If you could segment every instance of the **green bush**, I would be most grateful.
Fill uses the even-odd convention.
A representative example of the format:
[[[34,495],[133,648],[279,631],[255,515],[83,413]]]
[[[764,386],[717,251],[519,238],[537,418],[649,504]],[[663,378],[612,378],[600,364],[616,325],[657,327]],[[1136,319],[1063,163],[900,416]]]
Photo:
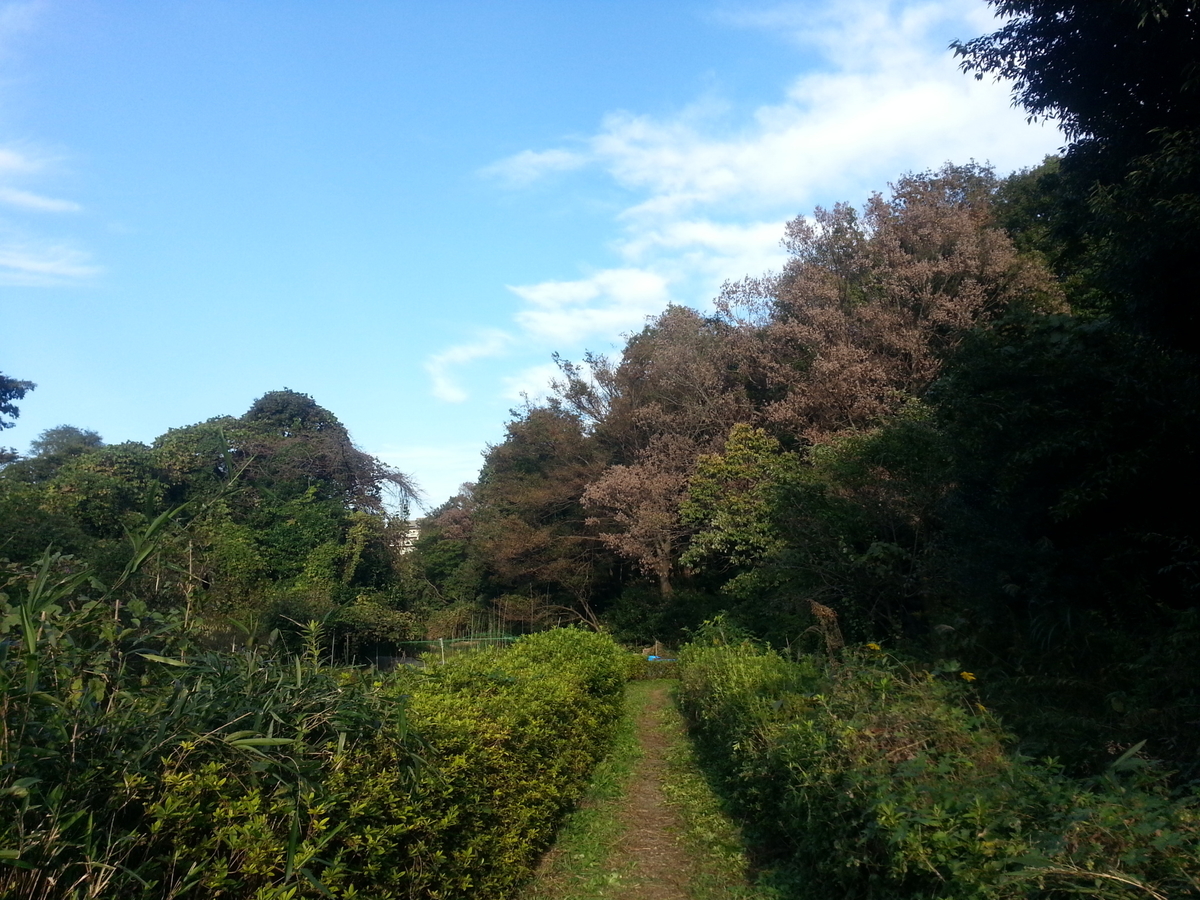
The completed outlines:
[[[413,679],[409,700],[411,721],[426,745],[425,756],[430,762],[410,790],[397,790],[390,759],[364,752],[337,773],[340,781],[355,789],[356,799],[346,818],[355,825],[325,882],[331,890],[371,883],[371,898],[506,897],[529,876],[540,852],[548,846],[557,823],[582,793],[591,772],[605,750],[622,709],[625,674],[619,650],[608,638],[580,630],[564,629],[522,637],[506,650],[486,650],[464,655]]]
[[[639,680],[672,679],[677,677],[677,660],[672,658],[663,658],[651,660],[637,652],[628,652],[624,657],[627,679],[631,681]]]
[[[751,642],[728,646],[704,633],[681,653],[680,698],[701,748],[758,842],[775,860],[792,896],[928,899],[1005,898],[1195,896],[1200,890],[1200,817],[1194,795],[1172,796],[1161,773],[1131,752],[1100,778],[1083,781],[1066,777],[1056,765],[1012,756],[996,720],[973,699],[968,674],[947,663],[934,673],[910,668],[874,649],[852,652],[823,672],[810,658],[794,662]]]
[[[84,596],[89,574],[69,559],[47,555],[35,570],[12,569],[0,603],[0,891],[4,898],[115,897],[291,898],[320,896],[390,898],[505,897],[527,874],[566,808],[578,797],[620,714],[625,678],[620,652],[608,638],[568,629],[519,639],[509,650],[465,654],[424,674],[405,670],[390,676],[331,668],[321,662],[322,634],[314,623],[301,654],[270,653],[252,647],[237,653],[195,653],[183,624],[130,601],[120,606]]]
[[[0,603],[0,894],[6,897],[181,896],[280,895],[314,879],[307,859],[327,842],[321,813],[341,800],[328,792],[328,772],[366,742],[393,741],[401,770],[411,773],[415,764],[401,703],[383,695],[375,684],[322,665],[320,629],[309,629],[307,650],[291,658],[251,647],[238,653],[196,653],[189,646],[189,632],[178,619],[149,611],[137,600],[118,604],[103,595],[88,598],[89,574],[72,559],[47,554],[33,570],[12,567]]]

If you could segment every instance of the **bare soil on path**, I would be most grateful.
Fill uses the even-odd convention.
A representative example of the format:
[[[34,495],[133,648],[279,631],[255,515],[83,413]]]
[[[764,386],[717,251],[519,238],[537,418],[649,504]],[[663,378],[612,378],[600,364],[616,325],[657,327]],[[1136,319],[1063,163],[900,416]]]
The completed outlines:
[[[738,828],[727,816],[699,768],[666,681],[632,682],[627,693],[626,716],[609,757],[600,766],[586,797],[561,830],[556,845],[545,855],[537,873],[521,897],[526,900],[766,900],[749,882],[749,866]]]
[[[686,900],[691,861],[682,843],[683,827],[678,810],[666,800],[663,789],[667,766],[668,741],[661,723],[662,712],[671,702],[665,686],[655,686],[637,721],[637,732],[642,753],[631,778],[621,816],[623,835],[615,850],[618,858],[631,864],[621,879],[617,898],[653,897],[657,900]]]

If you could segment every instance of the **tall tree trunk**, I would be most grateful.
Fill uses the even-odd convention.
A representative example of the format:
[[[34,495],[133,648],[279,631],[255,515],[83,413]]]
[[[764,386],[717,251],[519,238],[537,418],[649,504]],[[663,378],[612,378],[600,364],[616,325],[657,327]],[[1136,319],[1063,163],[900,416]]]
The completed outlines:
[[[670,563],[669,560],[656,566],[656,574],[659,580],[660,592],[663,599],[668,599],[672,596],[674,588],[670,580]]]

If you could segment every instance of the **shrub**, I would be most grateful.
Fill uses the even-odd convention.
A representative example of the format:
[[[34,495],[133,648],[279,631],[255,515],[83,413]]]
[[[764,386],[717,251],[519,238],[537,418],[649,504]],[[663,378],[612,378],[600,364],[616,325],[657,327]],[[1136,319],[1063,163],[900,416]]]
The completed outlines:
[[[422,735],[429,763],[409,790],[397,784],[391,759],[385,754],[362,753],[337,772],[337,783],[354,789],[356,797],[345,818],[355,825],[323,881],[332,891],[369,883],[372,898],[506,897],[529,876],[540,852],[548,846],[557,823],[581,794],[594,767],[605,750],[622,709],[625,675],[620,652],[608,638],[579,630],[563,629],[523,637],[506,650],[485,650],[462,656],[411,678],[410,713],[413,727]]]
[[[913,669],[874,649],[852,652],[822,673],[814,659],[792,661],[751,642],[728,646],[708,639],[681,651],[680,699],[701,747],[759,845],[776,860],[796,897],[928,898],[934,900],[977,898],[1189,896],[1200,890],[1200,820],[1194,795],[1172,796],[1159,772],[1130,754],[1101,778],[1084,781],[1069,778],[1052,762],[1036,762],[1009,754],[1000,726],[973,698],[964,675],[951,663],[934,672]]]
[[[258,897],[503,897],[524,878],[564,810],[577,798],[620,713],[625,675],[618,649],[606,637],[568,630],[524,637],[509,650],[465,654],[444,667],[379,677],[367,670],[341,670],[322,664],[320,628],[310,625],[304,650],[295,656],[252,647],[237,653],[195,653],[182,623],[131,601],[120,606],[84,595],[90,575],[70,559],[48,554],[32,571],[13,567],[0,606],[0,895],[6,897]]]
[[[624,659],[626,666],[626,676],[629,681],[639,680],[672,679],[677,677],[677,660],[672,658],[657,658],[652,660],[638,652],[630,652],[625,655]]]
[[[320,632],[312,628],[306,652],[289,659],[251,647],[239,653],[188,653],[188,630],[170,616],[153,613],[135,600],[119,605],[85,596],[89,573],[68,558],[47,554],[34,570],[14,569],[0,600],[0,859],[0,893],[7,897],[184,896],[194,889],[213,896],[289,889],[314,877],[305,864],[325,828],[320,812],[338,801],[326,791],[328,770],[367,740],[396,739],[401,770],[411,772],[414,760],[404,725],[404,705],[382,695],[371,682],[349,677],[319,662]]]

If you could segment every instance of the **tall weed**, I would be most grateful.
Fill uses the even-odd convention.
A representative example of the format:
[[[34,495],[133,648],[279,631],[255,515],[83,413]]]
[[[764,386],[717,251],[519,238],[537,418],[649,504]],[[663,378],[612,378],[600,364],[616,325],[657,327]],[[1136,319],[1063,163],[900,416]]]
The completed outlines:
[[[1114,897],[1200,896],[1200,814],[1194,794],[1172,795],[1159,771],[1132,753],[1098,779],[1069,779],[1053,761],[1037,762],[1011,754],[999,723],[979,705],[968,683],[971,676],[950,662],[932,671],[907,665],[875,649],[847,652],[839,662],[823,665],[810,657],[793,661],[750,641],[729,645],[705,634],[681,652],[680,700],[702,750],[790,895],[798,897],[928,898],[934,900],[1053,898],[1080,895]]]
[[[236,653],[201,651],[180,619],[129,599],[118,606],[74,559],[47,553],[35,568],[9,567],[0,609],[0,898],[127,898],[502,897],[523,880],[602,753],[619,714],[626,672],[620,652],[608,638],[577,631],[550,632],[518,640],[509,651],[469,653],[426,673],[336,669],[323,662],[324,637],[315,622],[305,627],[300,653],[252,643]]]
[[[217,772],[228,792],[270,798],[262,827],[284,836],[284,853],[259,883],[279,886],[313,878],[301,861],[305,840],[315,826],[312,798],[322,793],[329,765],[365,739],[386,737],[405,747],[400,755],[410,773],[416,765],[401,703],[320,663],[320,635],[310,630],[308,651],[289,658],[253,646],[238,653],[191,653],[190,633],[175,616],[151,611],[135,599],[118,605],[99,591],[85,570],[71,559],[47,553],[33,569],[12,569],[0,603],[0,886],[5,897],[181,896],[201,884],[243,852],[235,840],[193,840],[188,827],[209,837],[220,832],[207,809],[182,803],[183,785]]]

